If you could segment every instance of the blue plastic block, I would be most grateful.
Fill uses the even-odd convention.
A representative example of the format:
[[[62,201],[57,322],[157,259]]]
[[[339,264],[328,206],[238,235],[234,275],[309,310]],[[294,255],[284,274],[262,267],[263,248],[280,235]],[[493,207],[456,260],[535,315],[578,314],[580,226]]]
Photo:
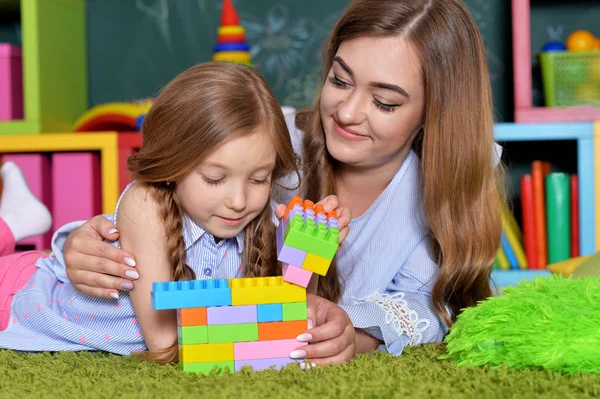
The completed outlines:
[[[229,306],[232,304],[231,289],[229,288],[227,279],[217,279],[215,280],[194,280],[170,282],[154,282],[151,297],[152,305],[153,309],[158,310],[189,308],[216,306]]]
[[[257,319],[259,323],[264,322],[274,322],[283,321],[283,317],[282,304],[258,304],[257,307]]]
[[[250,48],[248,44],[244,43],[222,43],[220,44],[216,44],[213,49],[214,52],[233,51],[248,51]]]

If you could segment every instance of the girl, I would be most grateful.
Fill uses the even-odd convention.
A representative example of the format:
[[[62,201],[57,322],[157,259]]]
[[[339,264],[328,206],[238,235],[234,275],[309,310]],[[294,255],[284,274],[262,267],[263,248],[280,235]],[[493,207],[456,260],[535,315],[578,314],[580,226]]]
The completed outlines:
[[[287,120],[292,140],[304,166],[302,195],[312,199],[335,193],[343,206],[351,208],[353,218],[348,236],[327,276],[320,279],[319,293],[329,301],[312,297],[308,303],[316,318],[309,345],[298,354],[319,363],[347,361],[358,351],[383,350],[398,356],[407,345],[441,341],[460,311],[491,295],[489,280],[492,263],[499,246],[501,233],[500,209],[504,200],[503,175],[493,143],[493,110],[485,47],[475,21],[460,0],[355,0],[342,14],[325,45],[323,86],[313,105]],[[109,222],[99,216],[72,234],[66,245],[70,280],[84,292],[104,296],[117,292],[133,268],[122,262],[128,255],[125,251],[107,250],[100,237],[114,239]],[[65,243],[65,233],[58,244]]]
[[[140,277],[134,283],[134,290],[115,299],[90,297],[76,290],[67,280],[60,250],[50,257],[28,256],[29,264],[10,265],[3,259],[0,270],[10,270],[16,267],[33,274],[14,296],[10,310],[8,327],[0,333],[0,347],[28,351],[101,350],[122,354],[150,350],[148,357],[163,363],[177,360],[176,312],[155,311],[151,308],[150,293],[153,282],[188,279],[281,275],[277,261],[272,209],[269,202],[273,181],[296,171],[296,160],[280,106],[260,74],[252,68],[223,62],[213,62],[195,66],[179,75],[164,88],[143,123],[143,147],[127,161],[134,181],[122,194],[112,220],[120,230],[120,240],[115,244],[135,256]]]

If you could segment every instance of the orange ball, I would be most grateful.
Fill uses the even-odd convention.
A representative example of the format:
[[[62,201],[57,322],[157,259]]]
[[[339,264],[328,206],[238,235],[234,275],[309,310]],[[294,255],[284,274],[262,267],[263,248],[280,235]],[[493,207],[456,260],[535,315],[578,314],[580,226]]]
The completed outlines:
[[[566,42],[568,51],[591,51],[595,49],[597,45],[597,40],[594,35],[590,32],[586,30],[577,30],[570,34]]]

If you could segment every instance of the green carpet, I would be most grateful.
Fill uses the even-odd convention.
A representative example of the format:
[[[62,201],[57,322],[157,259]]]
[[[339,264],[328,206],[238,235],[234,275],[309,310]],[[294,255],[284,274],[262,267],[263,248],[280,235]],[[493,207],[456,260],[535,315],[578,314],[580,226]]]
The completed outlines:
[[[370,398],[374,397],[423,398],[528,398],[532,397],[551,398],[588,398],[600,396],[600,376],[578,374],[570,376],[542,370],[515,371],[502,367],[495,369],[484,367],[459,367],[449,361],[436,359],[443,351],[440,347],[426,346],[408,350],[397,359],[385,354],[361,355],[350,365],[320,368],[303,372],[297,366],[280,372],[272,370],[254,373],[250,371],[220,376],[206,376],[182,373],[175,366],[160,366],[126,357],[103,354],[75,353],[42,354],[24,354],[0,350],[0,398],[40,397],[73,398],[146,398],[165,397],[170,399],[206,397],[259,398],[270,397],[290,399],[295,398],[331,397]]]

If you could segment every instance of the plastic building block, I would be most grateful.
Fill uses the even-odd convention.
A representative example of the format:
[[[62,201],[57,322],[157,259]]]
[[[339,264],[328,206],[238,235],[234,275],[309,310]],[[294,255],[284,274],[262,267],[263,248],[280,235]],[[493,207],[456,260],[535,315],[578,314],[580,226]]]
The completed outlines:
[[[10,153],[33,153],[70,151],[100,151],[102,198],[102,213],[112,214],[116,206],[118,197],[118,170],[117,147],[117,136],[115,132],[102,132],[100,133],[78,134],[69,133],[65,134],[46,134],[36,135],[34,140],[31,136],[15,135],[0,135],[0,150],[3,154]]]
[[[322,276],[326,275],[328,270],[331,263],[331,260],[315,255],[309,252],[306,257],[305,261],[302,265],[302,269],[310,271],[318,274]]]
[[[18,120],[23,118],[23,93],[22,70],[22,53],[20,48],[6,43],[0,43],[0,121]]]
[[[257,371],[269,369],[273,367],[278,370],[290,364],[299,363],[298,360],[292,359],[288,357],[283,358],[267,359],[241,360],[235,360],[235,371],[240,371],[244,366],[248,366],[252,367],[254,371]]]
[[[302,320],[307,320],[307,302],[299,302],[297,303],[288,303],[282,304],[282,309],[283,321]]]
[[[198,308],[186,308],[177,310],[177,320],[179,326],[198,326],[207,325],[207,307],[200,307]]]
[[[178,343],[182,345],[195,344],[205,344],[209,343],[208,334],[208,326],[204,325],[198,326],[178,326]]]
[[[285,233],[285,244],[312,254],[331,260],[334,256],[338,248],[339,231],[335,226],[328,229],[324,223],[317,224],[311,219],[304,220],[301,215],[296,214],[288,223]]]
[[[209,343],[243,342],[256,341],[258,340],[258,323],[249,323],[247,324],[232,324],[208,325],[208,339]]]
[[[310,282],[313,273],[310,271],[290,264],[284,263],[283,266],[283,280],[290,283],[306,288]]]
[[[307,252],[289,246],[284,244],[278,251],[278,260],[284,263],[287,263],[295,266],[302,267],[304,263],[307,256]]]
[[[12,161],[20,167],[31,191],[35,196],[39,200],[52,212],[52,201],[50,157],[45,154],[7,154],[1,157],[3,162]],[[51,249],[52,229],[45,234],[34,237],[25,238],[16,245],[31,246],[36,250]]]
[[[179,363],[186,363],[216,362],[223,361],[234,360],[234,343],[216,343],[210,344],[186,345],[179,345]]]
[[[266,322],[272,322],[283,321],[282,304],[280,303],[278,304],[261,304],[257,305],[257,320],[259,323]]]
[[[231,305],[232,292],[228,285],[227,279],[218,279],[216,280],[193,280],[170,282],[154,282],[151,295],[153,309],[161,310],[187,308],[193,308],[215,306],[224,306]]]
[[[261,359],[289,357],[289,354],[297,348],[302,346],[306,346],[307,342],[300,342],[294,339],[289,339],[287,340],[263,341],[234,343],[234,348],[235,360],[244,360]]]
[[[235,306],[243,305],[296,302],[306,301],[306,289],[283,281],[282,276],[277,277],[239,278],[229,279],[229,284],[231,288],[231,304]]]
[[[248,305],[246,306],[233,306],[211,307],[207,308],[207,319],[209,325],[238,324],[255,323],[258,323],[257,316],[257,305]]]
[[[294,321],[289,321],[265,323],[258,323],[258,341],[268,341],[277,340],[294,339],[299,335],[307,331],[307,320],[298,320]]]
[[[179,369],[185,372],[196,373],[201,373],[207,375],[211,374],[214,370],[216,374],[222,374],[228,368],[230,372],[234,372],[234,361],[220,361],[216,362],[211,362],[189,363],[179,363]]]
[[[98,153],[88,152],[60,152],[52,154],[52,202],[53,206],[52,215],[54,231],[58,229],[64,225],[75,220],[87,220],[102,212],[101,201],[101,184],[100,159]]]

